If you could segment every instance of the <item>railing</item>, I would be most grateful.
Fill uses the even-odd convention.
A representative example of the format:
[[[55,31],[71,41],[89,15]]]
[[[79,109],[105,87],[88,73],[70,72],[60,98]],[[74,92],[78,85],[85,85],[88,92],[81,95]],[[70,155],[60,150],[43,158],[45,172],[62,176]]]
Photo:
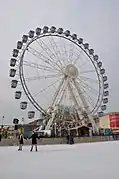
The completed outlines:
[[[94,142],[98,142],[111,141],[118,140],[118,136],[117,135],[115,139],[113,136],[94,136],[92,137],[74,137],[74,143],[85,143]],[[66,137],[62,137],[60,138],[42,138],[38,140],[38,145],[42,145],[49,144],[49,145],[54,144],[66,144],[67,142]],[[14,146],[14,145],[16,146],[18,142],[16,138],[8,139],[4,139],[4,137],[0,143],[0,146]],[[29,145],[31,144],[31,140],[24,140],[24,145]]]

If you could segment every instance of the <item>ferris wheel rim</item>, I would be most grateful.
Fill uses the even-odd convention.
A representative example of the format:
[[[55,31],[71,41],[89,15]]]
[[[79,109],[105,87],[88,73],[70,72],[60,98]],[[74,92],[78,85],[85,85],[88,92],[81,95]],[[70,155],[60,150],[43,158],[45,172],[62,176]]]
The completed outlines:
[[[95,106],[91,112],[92,113],[98,110],[102,102],[104,90],[103,83],[101,80],[103,76],[103,75],[99,73],[99,70],[95,63],[91,57],[85,49],[83,49],[83,47],[71,39],[69,39],[69,38],[62,35],[49,33],[45,34],[44,33],[39,36],[36,36],[29,41],[26,45],[24,49],[22,51],[20,59],[19,68],[19,74],[21,82],[23,88],[25,93],[27,96],[29,100],[34,106],[35,108],[41,112],[45,113],[45,114],[47,113],[37,102],[33,97],[27,86],[24,75],[23,64],[24,56],[27,49],[30,45],[31,44],[35,41],[43,37],[54,36],[61,38],[63,38],[75,44],[76,45],[87,55],[91,62],[94,68],[95,68],[96,74],[98,78],[98,83],[99,89],[97,102],[96,102]],[[101,95],[101,90],[101,88],[103,92],[102,93]],[[101,96],[101,99],[100,97]]]

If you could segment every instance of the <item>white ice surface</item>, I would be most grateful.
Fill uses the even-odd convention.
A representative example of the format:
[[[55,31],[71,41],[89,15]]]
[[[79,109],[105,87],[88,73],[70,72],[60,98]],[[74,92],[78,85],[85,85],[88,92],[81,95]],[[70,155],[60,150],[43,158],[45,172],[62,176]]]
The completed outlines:
[[[67,145],[63,145],[39,146],[39,152],[29,152],[30,146],[24,148],[23,152],[18,152],[16,147],[0,147],[0,179],[119,179],[119,142],[107,142],[103,143],[80,144],[71,145],[73,146]]]

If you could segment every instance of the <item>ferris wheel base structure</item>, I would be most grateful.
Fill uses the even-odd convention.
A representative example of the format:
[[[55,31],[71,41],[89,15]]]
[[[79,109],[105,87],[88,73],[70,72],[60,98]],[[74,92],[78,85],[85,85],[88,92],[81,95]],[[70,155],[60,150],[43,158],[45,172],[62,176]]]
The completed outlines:
[[[51,131],[53,130],[50,126],[53,122],[54,118],[51,118],[51,120],[49,120],[48,126],[47,124],[44,129],[44,126],[45,125],[42,125],[38,127],[33,131],[36,131],[38,133],[44,133],[44,136],[46,133],[49,137],[51,135]],[[93,123],[92,127],[88,127],[88,124],[87,124],[83,122],[82,125],[70,128],[66,128],[64,129],[68,132],[72,130],[77,130],[79,128],[83,127],[87,127],[91,130],[93,130],[91,131],[95,134],[99,134],[99,129],[97,125],[96,125],[94,121],[91,123]]]
[[[54,128],[71,129],[76,129],[80,126],[86,126],[91,128],[95,134],[98,132],[98,128],[94,119],[94,116],[101,116],[107,107],[109,93],[106,73],[102,63],[98,56],[90,46],[87,42],[84,42],[83,38],[79,38],[74,32],[73,34],[68,30],[63,30],[63,28],[57,28],[54,26],[51,27],[45,26],[43,28],[37,27],[35,31],[34,30],[30,30],[27,35],[25,34],[20,41],[17,42],[17,47],[13,49],[12,56],[10,60],[10,77],[16,79],[12,79],[11,86],[14,89],[19,88],[15,93],[15,100],[21,100],[20,105],[21,110],[25,110],[28,108],[32,108],[28,112],[28,118],[30,119],[35,118],[36,111],[44,115],[43,124],[39,127],[39,131],[44,130],[54,130]],[[24,100],[24,97],[27,98],[27,100]],[[31,105],[33,107],[28,107]],[[49,103],[47,106],[47,102]]]

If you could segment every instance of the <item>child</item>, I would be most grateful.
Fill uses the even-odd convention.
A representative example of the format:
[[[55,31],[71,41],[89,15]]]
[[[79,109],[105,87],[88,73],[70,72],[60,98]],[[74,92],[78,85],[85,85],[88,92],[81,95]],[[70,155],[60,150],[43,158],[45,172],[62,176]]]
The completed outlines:
[[[24,145],[23,138],[23,134],[21,134],[23,133],[19,134],[18,138],[19,146],[18,151],[22,151],[23,143]]]

